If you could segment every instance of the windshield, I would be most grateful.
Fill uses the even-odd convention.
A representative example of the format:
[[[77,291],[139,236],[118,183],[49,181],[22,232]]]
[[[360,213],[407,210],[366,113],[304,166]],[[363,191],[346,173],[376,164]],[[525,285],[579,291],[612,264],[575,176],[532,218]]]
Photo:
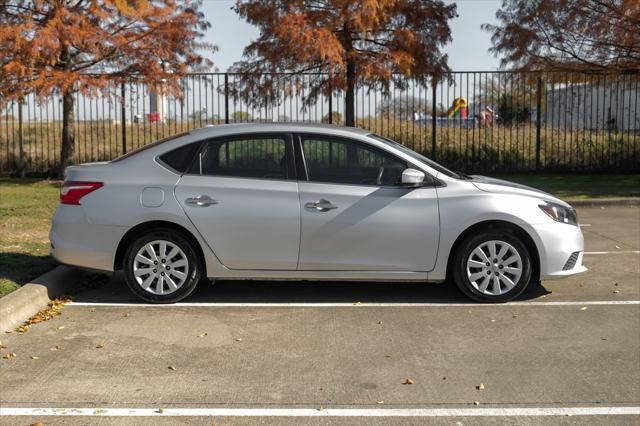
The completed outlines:
[[[428,165],[432,168],[445,175],[449,177],[458,178],[462,177],[460,175],[450,170],[428,158],[416,152],[401,144],[394,141],[378,135],[372,133],[368,135],[368,136],[395,148],[410,156],[415,159]]]

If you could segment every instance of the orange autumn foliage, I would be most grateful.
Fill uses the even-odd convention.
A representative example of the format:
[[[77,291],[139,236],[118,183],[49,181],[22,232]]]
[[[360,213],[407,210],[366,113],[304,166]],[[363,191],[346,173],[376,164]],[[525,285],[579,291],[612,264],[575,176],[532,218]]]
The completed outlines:
[[[345,90],[345,116],[347,125],[354,125],[354,91],[356,83],[364,86],[388,88],[392,81],[402,75],[422,79],[429,77],[438,79],[447,69],[447,55],[440,51],[451,38],[449,20],[456,16],[456,6],[439,0],[278,0],[238,0],[235,9],[241,17],[259,28],[261,35],[244,50],[244,60],[234,65],[233,70],[244,74],[241,87],[236,88],[238,94],[257,105],[273,99],[273,91],[278,87],[277,76],[260,75],[256,73],[291,72],[316,72],[307,100],[312,103],[321,93],[326,95],[337,89]]]
[[[203,49],[214,50],[215,47],[198,41],[209,26],[199,8],[200,2],[169,0],[9,0],[0,3],[0,108],[10,100],[21,99],[32,93],[42,99],[56,92],[63,96],[63,142],[61,156],[63,168],[71,162],[74,154],[73,113],[74,93],[78,92],[89,96],[98,96],[101,90],[134,79],[152,86],[162,85],[165,91],[179,92],[179,78],[191,69],[197,69],[211,65],[198,52]]]

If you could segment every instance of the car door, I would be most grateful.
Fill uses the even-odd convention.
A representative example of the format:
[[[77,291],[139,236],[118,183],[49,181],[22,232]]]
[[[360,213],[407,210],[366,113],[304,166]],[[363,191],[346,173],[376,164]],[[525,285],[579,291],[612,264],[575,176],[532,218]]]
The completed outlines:
[[[432,185],[416,188],[407,188],[400,185],[402,171],[408,167],[407,162],[389,153],[355,140],[318,135],[300,134],[296,139],[297,158],[304,164],[304,170],[300,174],[306,174],[307,180],[299,179],[299,188],[301,207],[301,233],[299,270],[408,271],[428,271],[434,268],[439,239],[439,222],[436,190]]]
[[[188,171],[179,181],[175,190],[175,196],[189,218],[223,264],[232,269],[294,270],[297,264],[300,232],[300,213],[298,191],[293,169],[291,136],[283,134],[253,134],[209,140],[204,143]]]

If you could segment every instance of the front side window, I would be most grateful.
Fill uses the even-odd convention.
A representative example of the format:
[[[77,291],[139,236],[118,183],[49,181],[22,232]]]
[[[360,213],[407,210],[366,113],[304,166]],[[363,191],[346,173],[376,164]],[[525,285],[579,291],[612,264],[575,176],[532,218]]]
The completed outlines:
[[[406,163],[390,155],[377,150],[370,149],[363,145],[356,142],[343,139],[314,136],[302,136],[302,148],[306,164],[309,181],[336,183],[387,186],[395,186],[400,184],[402,173],[407,167]]]
[[[287,179],[290,175],[286,152],[287,141],[284,137],[270,135],[263,137],[241,137],[237,139],[215,140],[206,142],[203,148],[197,156],[191,166],[190,173],[203,175],[273,179]]]

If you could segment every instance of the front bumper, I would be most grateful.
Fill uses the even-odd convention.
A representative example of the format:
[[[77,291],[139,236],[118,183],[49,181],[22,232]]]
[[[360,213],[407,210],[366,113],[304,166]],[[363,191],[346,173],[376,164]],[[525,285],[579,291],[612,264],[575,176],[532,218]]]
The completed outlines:
[[[88,221],[81,206],[69,205],[59,205],[53,218],[49,236],[51,243],[51,254],[56,261],[63,264],[87,269],[103,271],[113,271],[115,255],[118,245],[128,228],[124,227],[92,224]]]
[[[582,264],[584,253],[584,240],[583,235],[579,226],[565,224],[553,222],[540,225],[534,225],[534,229],[538,239],[537,244],[540,257],[540,271],[541,279],[546,280],[562,278],[587,271],[587,268]]]

